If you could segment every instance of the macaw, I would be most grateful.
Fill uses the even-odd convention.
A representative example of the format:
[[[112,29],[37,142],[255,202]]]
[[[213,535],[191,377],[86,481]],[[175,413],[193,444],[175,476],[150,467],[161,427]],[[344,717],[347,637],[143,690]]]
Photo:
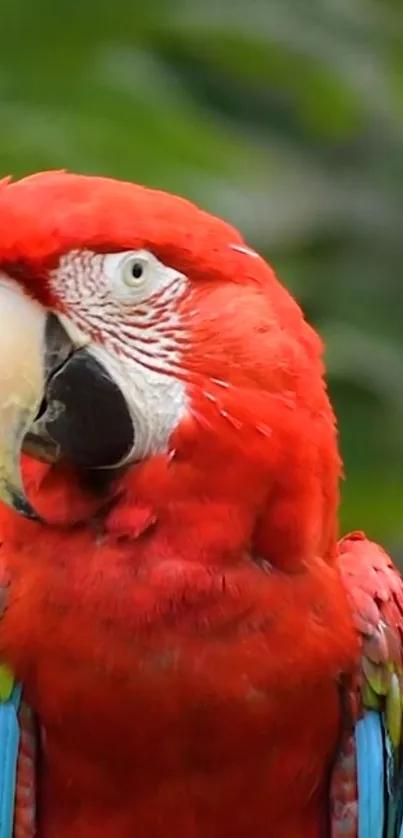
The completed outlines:
[[[14,806],[14,838],[300,838],[397,838],[401,825],[403,582],[386,553],[358,531],[338,542],[338,505],[341,468],[335,420],[326,389],[320,339],[266,262],[233,227],[179,197],[111,179],[50,172],[0,184],[0,658],[3,667],[0,687],[21,685],[22,697],[16,711],[20,733]]]

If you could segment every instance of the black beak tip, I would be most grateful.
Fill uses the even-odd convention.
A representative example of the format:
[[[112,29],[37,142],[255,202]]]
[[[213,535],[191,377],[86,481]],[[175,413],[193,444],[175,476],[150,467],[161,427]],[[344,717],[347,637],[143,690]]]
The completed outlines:
[[[42,520],[35,511],[25,496],[17,490],[11,488],[10,492],[11,498],[11,503],[16,512],[33,521],[39,522]]]

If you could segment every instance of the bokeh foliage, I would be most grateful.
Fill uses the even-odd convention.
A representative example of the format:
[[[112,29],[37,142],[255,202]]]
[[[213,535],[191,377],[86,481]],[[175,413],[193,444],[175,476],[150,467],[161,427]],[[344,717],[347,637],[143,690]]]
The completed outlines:
[[[338,412],[347,479],[343,487],[342,528],[361,527],[398,550],[403,541],[403,286],[401,275],[403,252],[403,8],[398,0],[179,0],[70,0],[69,4],[47,0],[0,0],[2,43],[0,54],[0,172],[21,175],[36,169],[62,167],[88,173],[105,173],[182,193],[240,226],[248,239],[268,257],[326,339],[330,389]]]

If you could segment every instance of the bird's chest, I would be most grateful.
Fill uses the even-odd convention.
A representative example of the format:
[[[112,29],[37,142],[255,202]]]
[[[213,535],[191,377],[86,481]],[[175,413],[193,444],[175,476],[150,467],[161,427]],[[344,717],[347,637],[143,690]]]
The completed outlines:
[[[88,758],[111,765],[127,759],[127,754],[154,777],[194,771],[211,771],[228,762],[254,758],[260,753],[275,753],[273,722],[276,711],[277,700],[270,687],[269,649],[258,673],[258,656],[253,639],[190,637],[173,630],[154,636],[148,633],[138,636],[116,629],[103,638],[86,637],[84,633],[73,654],[70,646],[47,647],[26,657],[19,672],[25,687],[27,700],[41,719],[46,739],[58,738],[66,754],[72,742]]]
[[[34,566],[20,575],[16,573],[9,588],[7,608],[0,626],[0,642],[5,658],[23,683],[27,700],[39,717],[47,738],[66,739],[65,748],[75,739],[82,752],[101,760],[119,759],[123,750],[153,765],[153,771],[175,771],[191,763],[205,766],[239,754],[241,743],[251,752],[260,746],[262,734],[267,731],[271,700],[267,679],[270,672],[270,650],[265,634],[249,632],[241,624],[237,611],[242,611],[243,603],[227,610],[217,619],[220,603],[213,588],[187,586],[173,592],[167,587],[157,591],[148,577],[134,585],[125,568],[112,579],[112,573],[79,572],[60,564],[48,572],[47,578],[37,572]]]
[[[26,690],[26,698],[38,717],[43,731],[42,753],[44,838],[54,834],[64,838],[64,819],[79,837],[131,838],[134,828],[139,838],[162,838],[167,832],[188,838],[267,837],[267,824],[288,824],[288,831],[275,833],[293,838],[289,802],[293,798],[292,812],[309,822],[309,808],[324,791],[338,730],[339,711],[335,674],[340,664],[322,668],[318,652],[308,649],[307,633],[298,630],[306,624],[306,612],[289,622],[263,600],[265,580],[254,570],[223,579],[200,570],[166,565],[161,571],[134,577],[129,564],[103,563],[87,553],[81,562],[47,564],[46,574],[32,564],[14,572],[6,611],[0,626],[0,646]],[[292,661],[281,656],[288,636],[293,635]],[[118,834],[113,827],[121,821]]]
[[[323,756],[305,758],[306,747],[292,732],[297,720],[275,718],[277,704],[269,688],[268,669],[257,678],[252,642],[236,642],[234,638],[185,638],[178,632],[167,630],[167,636],[137,638],[116,630],[102,643],[89,642],[82,626],[82,643],[73,656],[54,640],[63,638],[64,630],[60,616],[59,633],[40,654],[30,653],[25,662],[26,697],[40,719],[42,732],[40,827],[37,838],[67,837],[73,831],[81,838],[132,838],[133,832],[141,838],[163,838],[167,831],[179,838],[248,838],[267,838],[267,823],[279,821],[278,836],[286,813],[285,792],[275,792],[278,783],[297,790],[295,805],[298,810],[300,798],[310,801],[318,785]],[[289,821],[283,838],[294,838]],[[302,772],[298,785],[294,779]]]
[[[318,838],[326,809],[327,771],[335,745],[336,716],[318,720],[311,716],[309,729],[304,699],[292,715],[281,711],[266,692],[255,689],[247,676],[247,660],[242,654],[232,682],[222,679],[216,655],[205,653],[204,663],[196,653],[180,665],[178,659],[189,652],[180,647],[170,653],[166,648],[139,656],[130,680],[110,680],[84,675],[80,684],[66,672],[63,685],[50,692],[47,672],[38,673],[38,681],[32,699],[43,722],[42,783],[42,813],[43,833],[38,838],[68,837],[72,830],[84,838],[163,838],[168,833],[183,838],[267,838],[267,824],[274,824],[278,838],[301,838],[300,823],[305,822],[305,836]],[[319,700],[333,700],[324,690]],[[59,673],[54,673],[54,683],[58,683]]]

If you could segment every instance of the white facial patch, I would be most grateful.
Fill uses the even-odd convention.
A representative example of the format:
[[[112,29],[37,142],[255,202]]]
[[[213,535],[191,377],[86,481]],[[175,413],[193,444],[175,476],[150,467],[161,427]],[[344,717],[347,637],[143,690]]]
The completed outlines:
[[[181,365],[181,351],[187,337],[178,312],[177,303],[187,289],[188,281],[184,275],[160,262],[154,255],[144,250],[99,255],[89,251],[74,251],[64,256],[50,278],[51,285],[64,307],[63,325],[77,345],[87,345],[88,349],[114,380],[125,397],[132,417],[135,433],[135,444],[129,459],[141,459],[167,450],[171,435],[188,411],[184,384],[176,374]]]

